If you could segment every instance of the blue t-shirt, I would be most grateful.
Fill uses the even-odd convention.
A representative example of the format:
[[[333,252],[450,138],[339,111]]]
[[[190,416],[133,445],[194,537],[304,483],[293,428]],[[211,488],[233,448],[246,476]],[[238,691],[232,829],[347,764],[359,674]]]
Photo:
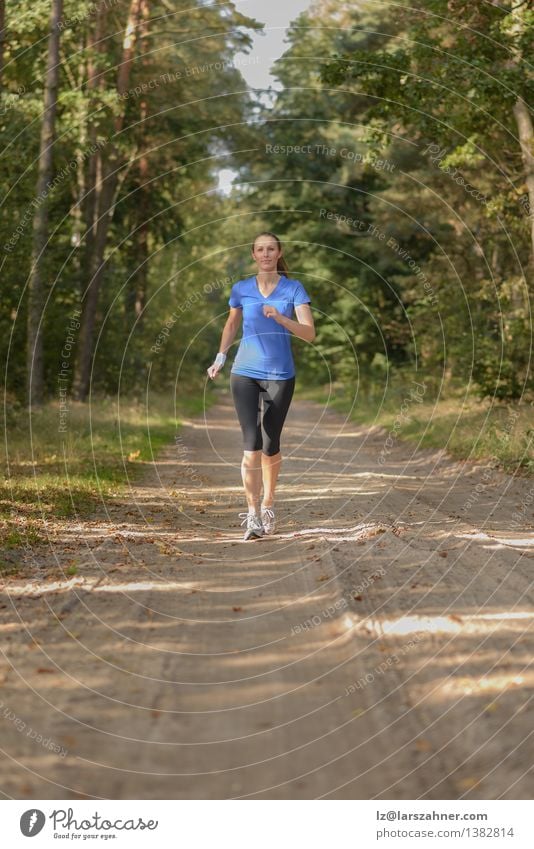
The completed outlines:
[[[272,318],[263,315],[263,305],[273,305],[281,314],[293,319],[294,306],[312,302],[303,286],[299,281],[282,276],[273,292],[266,298],[260,293],[255,276],[239,281],[233,285],[228,303],[232,307],[243,308],[243,329],[242,338],[232,367],[231,372],[261,379],[288,379],[296,375],[291,346],[291,332]]]

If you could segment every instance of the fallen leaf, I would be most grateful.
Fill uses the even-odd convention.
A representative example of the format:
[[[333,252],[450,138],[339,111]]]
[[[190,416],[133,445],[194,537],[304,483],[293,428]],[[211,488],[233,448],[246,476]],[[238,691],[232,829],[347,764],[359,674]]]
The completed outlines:
[[[52,668],[40,667],[38,668],[37,668],[36,672],[40,674],[54,674],[57,670]]]
[[[167,555],[173,555],[181,553],[179,550],[175,549],[169,545],[165,543],[155,543],[160,553]]]
[[[242,607],[240,606],[233,606],[233,611],[236,612],[242,611]]]
[[[28,798],[32,795],[33,790],[32,786],[28,783],[23,784],[19,785],[19,790],[20,798]]]
[[[474,789],[480,782],[480,780],[473,777],[466,777],[466,778],[459,780],[458,783],[459,788],[463,790]]]
[[[421,738],[415,742],[415,748],[419,751],[424,752],[431,751],[432,747],[428,740]]]
[[[362,601],[362,595],[357,595],[353,596],[354,600],[358,601]]]

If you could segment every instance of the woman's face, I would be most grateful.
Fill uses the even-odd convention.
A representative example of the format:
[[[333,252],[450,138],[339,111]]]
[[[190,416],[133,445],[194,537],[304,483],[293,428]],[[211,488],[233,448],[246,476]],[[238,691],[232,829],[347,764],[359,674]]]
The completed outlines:
[[[255,242],[252,254],[258,266],[258,271],[276,271],[277,267],[277,262],[282,252],[278,246],[276,240],[269,236],[260,236]]]

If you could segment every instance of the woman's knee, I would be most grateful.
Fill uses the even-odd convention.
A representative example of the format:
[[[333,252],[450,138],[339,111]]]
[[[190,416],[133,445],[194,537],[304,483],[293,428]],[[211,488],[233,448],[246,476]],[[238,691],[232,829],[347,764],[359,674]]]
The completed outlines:
[[[244,449],[243,454],[243,463],[248,467],[252,468],[256,468],[261,461],[261,457],[262,449],[258,449],[251,450],[247,449]]]
[[[262,449],[263,453],[267,456],[271,457],[275,456],[280,453],[280,443],[267,440]]]

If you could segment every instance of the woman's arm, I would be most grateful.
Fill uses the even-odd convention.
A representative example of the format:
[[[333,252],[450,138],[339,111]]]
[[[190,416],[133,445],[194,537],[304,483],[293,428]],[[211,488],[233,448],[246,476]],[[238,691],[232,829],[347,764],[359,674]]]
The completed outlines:
[[[224,357],[217,358],[222,362],[216,361],[206,370],[210,378],[214,379],[222,368],[226,357],[226,352],[230,347],[234,339],[240,324],[242,315],[242,309],[231,307],[227,320],[223,329],[219,350],[220,353],[224,354]]]
[[[272,306],[264,306],[263,310],[265,316],[274,318],[278,323],[282,325],[299,338],[312,343],[316,339],[316,334],[313,316],[310,307],[308,303],[295,306],[295,312],[299,321],[296,321],[278,312],[276,308]]]
[[[219,349],[219,351],[226,354],[228,350],[233,342],[240,325],[242,316],[242,308],[238,308],[230,307],[229,314],[227,320],[223,329]]]

